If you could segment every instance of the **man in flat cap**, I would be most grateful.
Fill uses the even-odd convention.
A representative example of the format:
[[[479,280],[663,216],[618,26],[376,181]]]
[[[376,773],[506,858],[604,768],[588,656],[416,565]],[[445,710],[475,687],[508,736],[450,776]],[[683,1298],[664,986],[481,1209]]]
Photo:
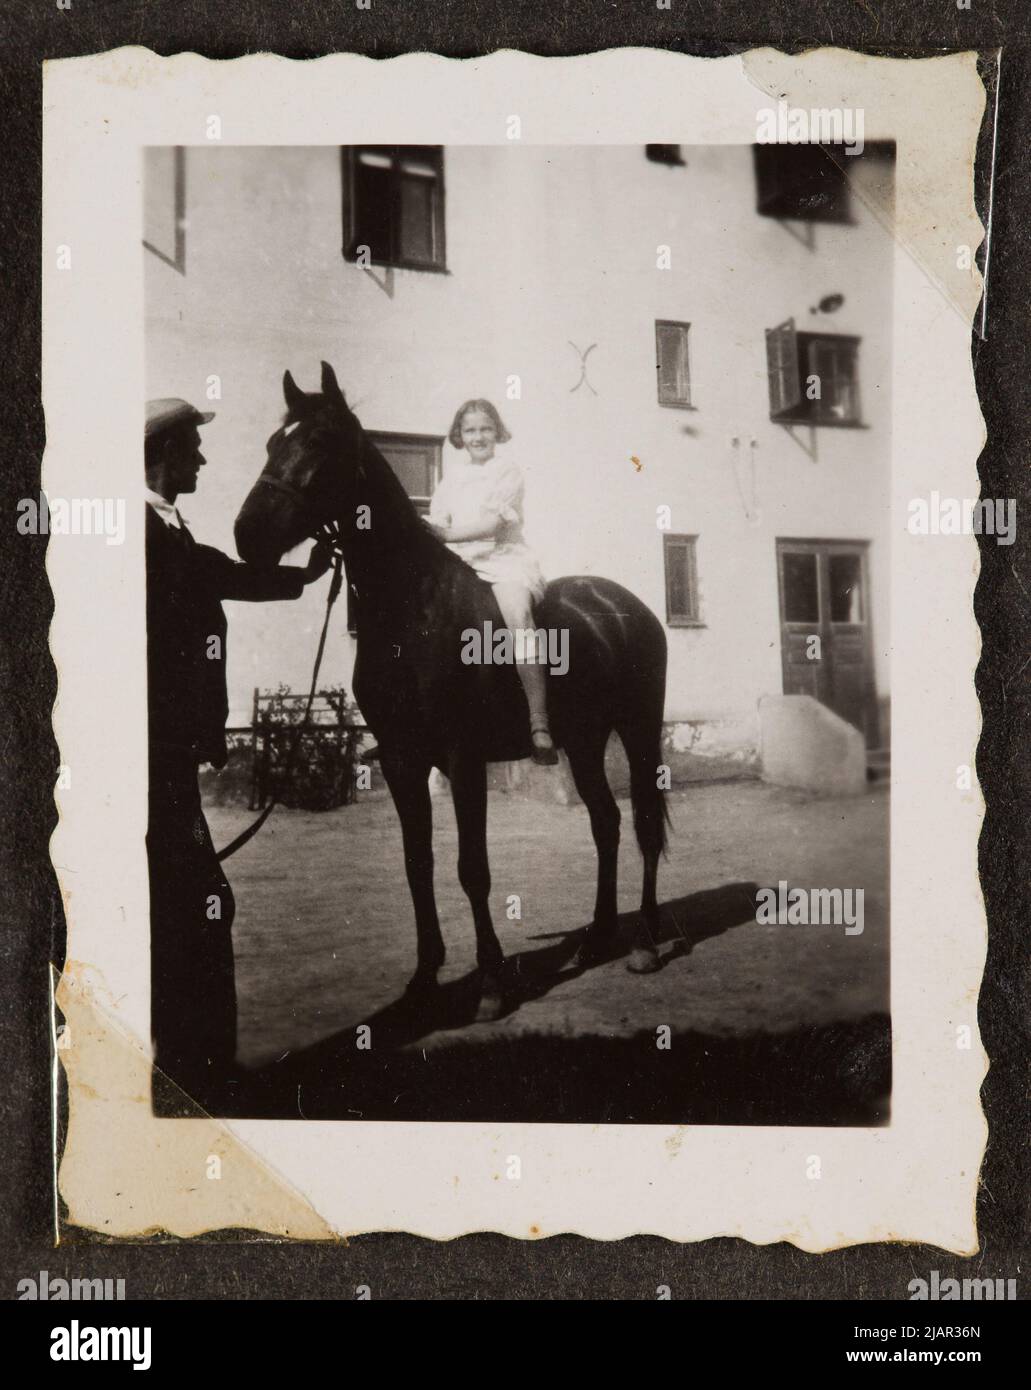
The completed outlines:
[[[328,547],[317,543],[305,568],[256,569],[195,541],[175,506],[179,494],[195,492],[200,468],[204,466],[199,427],[214,418],[179,398],[148,401],[145,434],[149,754],[150,758],[148,848],[151,894],[152,1031],[155,1045],[155,1102],[167,1078],[204,1107],[220,1107],[236,1047],[236,1001],[231,930],[235,907],[232,891],[219,863],[201,806],[197,772],[203,762],[222,768],[227,760],[225,726],[228,710],[225,664],[227,629],[222,600],[292,600],[331,566]]]

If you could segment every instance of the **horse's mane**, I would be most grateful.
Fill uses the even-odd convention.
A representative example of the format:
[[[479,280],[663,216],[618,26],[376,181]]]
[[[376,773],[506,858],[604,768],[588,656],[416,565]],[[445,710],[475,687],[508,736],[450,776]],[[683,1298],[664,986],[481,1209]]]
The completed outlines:
[[[388,512],[388,522],[397,538],[404,539],[409,550],[414,550],[426,568],[436,570],[464,564],[426,525],[397,475],[351,411],[346,407],[349,419],[343,421],[330,409],[314,421],[309,442],[316,447],[323,445],[340,457],[357,445],[358,459],[355,465],[359,478],[368,479],[374,489],[368,500]],[[354,442],[346,437],[350,428],[354,433]],[[356,493],[358,503],[366,499]],[[373,534],[377,524],[373,517]]]

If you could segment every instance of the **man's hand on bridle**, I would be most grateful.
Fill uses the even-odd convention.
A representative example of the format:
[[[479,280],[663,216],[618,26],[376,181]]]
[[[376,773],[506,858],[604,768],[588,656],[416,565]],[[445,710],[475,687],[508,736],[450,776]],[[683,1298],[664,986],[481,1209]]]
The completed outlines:
[[[334,557],[332,548],[328,542],[319,540],[313,546],[307,564],[304,570],[304,583],[309,584],[321,578],[332,566]]]

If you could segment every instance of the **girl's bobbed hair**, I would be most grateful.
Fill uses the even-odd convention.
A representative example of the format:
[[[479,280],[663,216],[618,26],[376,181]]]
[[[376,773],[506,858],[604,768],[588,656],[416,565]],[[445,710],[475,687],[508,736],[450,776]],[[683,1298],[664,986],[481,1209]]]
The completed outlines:
[[[449,442],[457,449],[462,448],[461,428],[464,417],[472,411],[479,411],[489,416],[495,425],[498,443],[507,443],[512,438],[494,405],[488,400],[480,398],[467,400],[456,412],[448,436]]]

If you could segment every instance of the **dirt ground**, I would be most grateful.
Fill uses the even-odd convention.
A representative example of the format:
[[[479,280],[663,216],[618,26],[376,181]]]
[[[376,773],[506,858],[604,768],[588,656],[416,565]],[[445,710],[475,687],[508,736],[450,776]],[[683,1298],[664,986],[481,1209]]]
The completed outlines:
[[[884,1122],[888,1059],[888,792],[881,785],[858,797],[831,800],[746,781],[688,787],[669,793],[673,830],[658,884],[663,911],[662,970],[648,977],[628,974],[623,954],[580,972],[570,966],[594,902],[595,856],[585,810],[491,792],[489,820],[495,923],[515,981],[506,1015],[494,1023],[477,1023],[474,936],[469,908],[457,881],[455,820],[448,797],[434,799],[437,900],[448,954],[437,1002],[416,1012],[399,1000],[415,963],[415,937],[396,814],[385,793],[366,793],[352,806],[322,815],[277,809],[264,829],[227,864],[235,892],[240,1061],[262,1079],[243,1104],[248,1113],[287,1112],[325,1115],[391,1114],[432,1118],[617,1119],[703,1118],[747,1122]],[[793,887],[863,888],[863,933],[848,936],[841,925],[757,925],[754,892],[783,880]],[[628,803],[622,802],[619,911],[633,913],[640,893],[640,864]],[[216,845],[227,842],[250,818],[240,808],[212,807],[208,813]],[[677,1066],[655,1044],[662,1025],[669,1027]],[[356,1028],[372,1027],[372,1049],[356,1057]],[[505,915],[512,894],[520,898],[521,919]],[[564,1070],[561,1088],[550,1083],[554,1066]],[[598,1086],[598,1070],[608,1071],[612,1084]]]

